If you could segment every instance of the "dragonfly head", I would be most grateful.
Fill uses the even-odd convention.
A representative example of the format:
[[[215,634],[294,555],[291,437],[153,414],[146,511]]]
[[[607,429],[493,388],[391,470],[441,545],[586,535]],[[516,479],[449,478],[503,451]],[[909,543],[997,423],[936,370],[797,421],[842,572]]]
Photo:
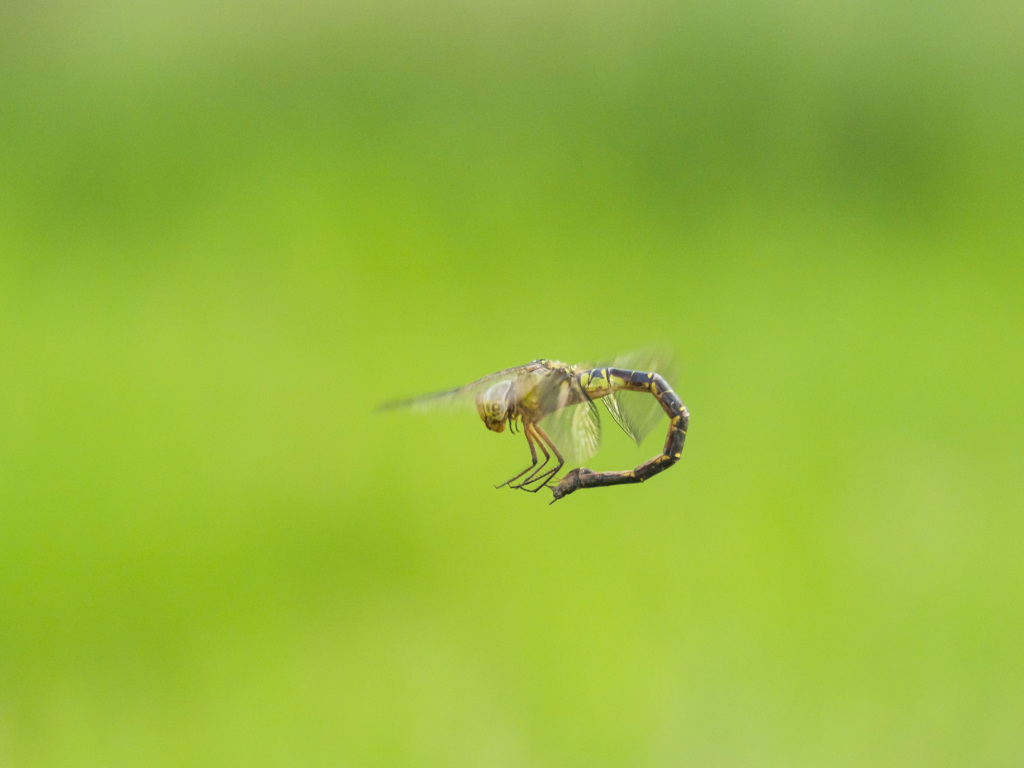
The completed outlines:
[[[507,422],[510,405],[509,401],[512,385],[512,381],[505,381],[494,385],[477,396],[476,401],[478,412],[486,427],[496,432],[502,432],[505,428]]]

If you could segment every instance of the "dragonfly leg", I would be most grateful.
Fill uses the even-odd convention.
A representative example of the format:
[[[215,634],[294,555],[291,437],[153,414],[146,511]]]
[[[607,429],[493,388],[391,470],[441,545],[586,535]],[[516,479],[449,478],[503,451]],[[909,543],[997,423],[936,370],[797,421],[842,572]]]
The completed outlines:
[[[532,424],[524,425],[524,432],[529,434],[534,442],[540,449],[544,456],[544,461],[535,467],[532,473],[520,482],[509,487],[531,491],[532,489],[525,487],[535,482],[539,476],[550,474],[546,471],[542,472],[550,460],[551,456],[539,432],[539,428]]]
[[[535,461],[534,465],[527,468],[533,470],[523,479],[518,482],[510,483],[509,488],[520,488],[533,482],[538,473],[551,461],[551,457],[546,446],[531,424],[524,424],[522,430],[530,441],[530,446],[539,446],[544,456],[544,461],[539,463]]]
[[[514,482],[528,473],[538,470],[546,464],[549,457],[547,452],[543,445],[540,446],[545,455],[545,461],[538,466],[538,459],[534,439],[530,430],[529,425],[525,425],[523,431],[525,435],[530,449],[532,461],[531,465],[526,468],[519,473],[500,484],[494,487],[499,488],[506,486],[513,488],[521,487],[522,483],[513,485]]]
[[[544,448],[545,444],[550,448],[557,460],[557,464],[554,468],[541,472],[543,464],[525,481],[518,486],[530,492],[536,493],[543,487],[552,487],[548,485],[558,473],[564,464],[564,460],[554,443],[544,430],[535,425],[529,425],[538,439],[542,450],[547,453]],[[528,484],[535,485],[531,488],[524,488]]]

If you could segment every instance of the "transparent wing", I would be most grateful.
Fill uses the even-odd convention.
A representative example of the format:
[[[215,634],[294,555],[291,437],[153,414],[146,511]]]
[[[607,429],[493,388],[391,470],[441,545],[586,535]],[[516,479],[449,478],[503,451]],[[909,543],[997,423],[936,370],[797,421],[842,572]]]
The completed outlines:
[[[456,389],[400,400],[390,401],[377,406],[377,410],[385,411],[399,409],[410,409],[418,411],[458,408],[473,404],[477,394],[500,382],[513,379],[530,368],[533,363],[500,370]]]
[[[587,460],[597,453],[601,438],[601,428],[599,415],[595,403],[582,392],[574,379],[560,384],[561,395],[560,399],[563,405],[551,411],[540,423],[562,454],[567,463],[578,464]]]
[[[622,411],[619,399],[619,395],[629,394],[624,392],[615,392],[605,396],[602,400],[614,422],[630,437],[639,445],[643,438],[640,434],[640,427],[632,422]]]
[[[619,391],[602,398],[613,420],[639,445],[655,426],[664,416],[664,412],[657,400],[647,393]],[[670,350],[664,347],[654,347],[617,357],[612,365],[620,368],[659,373],[673,387],[676,377],[676,366],[674,356]]]
[[[624,391],[614,393],[602,399],[608,409],[611,416],[619,426],[638,446],[643,440],[665,414],[659,403],[650,394]]]

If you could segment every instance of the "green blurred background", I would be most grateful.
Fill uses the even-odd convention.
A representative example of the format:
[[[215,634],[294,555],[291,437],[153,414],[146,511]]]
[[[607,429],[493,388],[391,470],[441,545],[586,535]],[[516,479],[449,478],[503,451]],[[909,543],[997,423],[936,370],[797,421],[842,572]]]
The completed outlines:
[[[1024,55],[1019,2],[673,3],[285,3],[21,2],[0,12],[0,766],[598,766],[1020,766],[1024,761],[1024,542],[1020,392],[1024,373]],[[676,388],[693,415],[682,462],[643,486],[583,491],[561,502],[491,487],[524,464],[526,442],[487,432],[474,414],[374,413],[375,403],[446,388],[540,356],[572,361],[607,357],[654,343],[672,344],[680,360]],[[591,467],[625,469],[658,452],[662,429],[638,450],[606,420],[606,447]]]

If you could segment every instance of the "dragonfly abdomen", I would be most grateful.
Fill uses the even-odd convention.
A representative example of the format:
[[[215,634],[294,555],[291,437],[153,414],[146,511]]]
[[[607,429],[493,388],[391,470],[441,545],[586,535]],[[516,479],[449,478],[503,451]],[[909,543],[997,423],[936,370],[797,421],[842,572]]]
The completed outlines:
[[[615,368],[607,368],[583,370],[578,375],[579,383],[591,398],[597,399],[616,391],[624,390],[629,391],[648,392],[657,398],[666,412],[671,418],[683,405],[669,385],[661,375],[655,372],[648,372]],[[671,395],[665,399],[663,395]]]
[[[655,397],[669,418],[670,425],[662,453],[631,470],[616,472],[596,472],[580,467],[567,474],[553,491],[556,500],[581,488],[643,482],[673,465],[679,460],[686,436],[689,414],[682,402],[663,377],[656,373],[615,368],[581,370],[578,375],[578,381],[585,392],[593,399],[604,397],[613,392],[623,390],[649,393]]]

